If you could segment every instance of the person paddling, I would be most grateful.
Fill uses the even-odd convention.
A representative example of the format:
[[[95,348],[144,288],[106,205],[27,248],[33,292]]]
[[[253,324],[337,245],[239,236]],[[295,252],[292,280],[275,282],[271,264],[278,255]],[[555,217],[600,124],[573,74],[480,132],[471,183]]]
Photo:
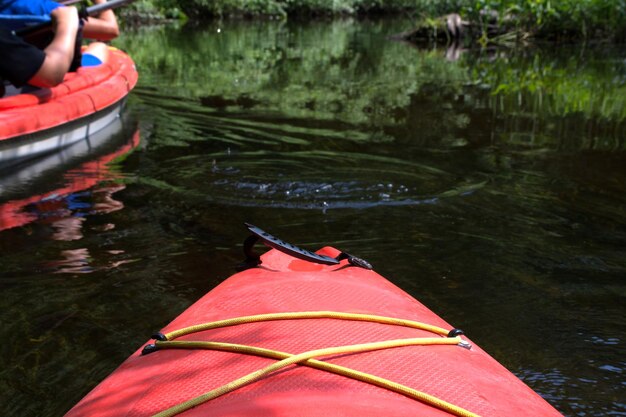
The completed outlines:
[[[81,46],[83,38],[104,41],[108,41],[120,35],[116,17],[112,9],[106,9],[94,16],[88,16],[82,19],[78,30],[74,60],[69,71],[74,71],[81,66],[94,66],[106,61],[108,50],[105,45],[91,44],[89,50],[81,60]],[[52,11],[66,6],[61,3],[51,0],[0,0],[0,15],[15,17],[34,18],[38,19],[47,17]],[[28,42],[44,49],[51,40],[49,32],[40,32],[24,37]],[[108,0],[94,0],[95,5],[105,4]],[[20,29],[15,27],[15,22],[12,29]]]
[[[75,70],[80,66],[95,66],[107,61],[108,47],[102,42],[92,42],[83,53],[81,49],[81,34],[90,39],[109,40],[119,35],[119,30],[114,12],[110,9],[101,11],[97,16],[88,16],[83,26],[77,18],[78,14],[74,7],[65,7],[59,3],[49,0],[0,0],[0,13],[5,13],[21,16],[40,16],[49,13],[54,26],[65,27],[65,16],[70,14],[76,17],[77,24],[72,26],[74,47],[71,53],[67,50],[65,40],[63,49],[57,48],[61,38],[68,40],[66,31],[55,30],[52,37],[49,33],[43,37],[32,39],[28,42],[38,46],[47,56],[49,51],[52,56],[57,57],[61,51],[65,59],[70,59],[70,66],[60,65],[44,65],[41,54],[18,37],[14,33],[0,27],[2,34],[0,40],[0,50],[3,58],[9,58],[4,60],[4,68],[0,68],[0,77],[8,80],[17,87],[27,84],[39,87],[50,87],[59,84],[66,72]],[[50,75],[54,72],[54,77],[30,77],[36,68],[42,68],[42,75]],[[4,96],[4,84],[0,82],[0,97]],[[104,4],[107,0],[95,0],[95,4]],[[47,71],[51,67],[55,71]],[[54,62],[59,64],[61,59]],[[71,10],[66,13],[65,9]]]
[[[44,18],[50,15],[53,11],[60,7],[64,7],[64,3],[51,0],[0,0],[0,15],[40,18]],[[101,11],[97,16],[90,16],[85,19],[82,34],[84,38],[103,41],[107,41],[116,38],[119,34],[119,29],[116,17],[112,9]],[[94,0],[93,4],[102,4],[107,2],[107,0]]]
[[[18,88],[26,84],[39,87],[52,87],[61,83],[73,60],[77,33],[79,28],[79,21],[77,8],[72,7],[55,8],[51,13],[54,36],[51,42],[42,50],[26,42],[7,29],[0,28],[0,77],[9,81]],[[4,89],[3,82],[0,88]]]

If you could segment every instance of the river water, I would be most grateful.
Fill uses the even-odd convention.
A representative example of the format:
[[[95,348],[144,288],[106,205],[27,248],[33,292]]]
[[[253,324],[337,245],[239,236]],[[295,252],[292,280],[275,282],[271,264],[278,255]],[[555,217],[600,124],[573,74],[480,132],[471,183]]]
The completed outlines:
[[[459,328],[567,416],[626,416],[626,121],[626,49],[608,45],[553,45],[485,50],[421,47],[392,40],[389,36],[412,28],[406,21],[342,21],[310,23],[247,22],[214,23],[197,28],[157,28],[127,32],[114,43],[135,58],[141,79],[129,99],[126,113],[101,146],[9,178],[0,183],[0,314],[2,325],[0,400],[8,416],[57,416],[65,412],[158,329],[233,272],[241,260],[246,221],[309,250],[330,244],[372,262],[375,269]]]

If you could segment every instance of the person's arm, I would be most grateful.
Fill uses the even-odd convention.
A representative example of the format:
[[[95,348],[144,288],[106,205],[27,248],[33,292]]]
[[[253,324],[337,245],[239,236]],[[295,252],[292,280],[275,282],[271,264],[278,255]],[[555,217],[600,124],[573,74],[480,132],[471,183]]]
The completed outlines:
[[[51,16],[55,34],[51,43],[44,49],[45,57],[44,61],[39,70],[28,82],[29,84],[40,87],[52,87],[61,83],[65,75],[69,69],[73,58],[77,33],[79,26],[79,21],[77,9],[73,7],[60,7],[52,11]]]
[[[119,36],[119,29],[115,14],[112,9],[109,9],[100,13],[97,17],[88,17],[83,28],[83,37],[89,39],[94,39],[104,41],[110,40]],[[107,0],[94,0],[95,5],[96,4],[106,3]]]

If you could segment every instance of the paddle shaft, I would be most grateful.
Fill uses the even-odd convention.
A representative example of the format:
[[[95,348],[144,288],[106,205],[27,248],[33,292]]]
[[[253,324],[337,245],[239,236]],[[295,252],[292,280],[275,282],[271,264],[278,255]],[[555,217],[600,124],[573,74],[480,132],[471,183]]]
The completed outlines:
[[[136,0],[111,0],[104,3],[98,4],[88,7],[82,11],[80,13],[81,18],[84,18],[97,15],[104,11],[117,8],[131,3]],[[35,34],[43,30],[48,30],[51,26],[51,22],[44,22],[16,30],[15,34],[22,37]]]
[[[63,1],[59,1],[59,3],[67,6],[68,5],[72,5],[78,3],[80,3],[84,0],[65,0]]]

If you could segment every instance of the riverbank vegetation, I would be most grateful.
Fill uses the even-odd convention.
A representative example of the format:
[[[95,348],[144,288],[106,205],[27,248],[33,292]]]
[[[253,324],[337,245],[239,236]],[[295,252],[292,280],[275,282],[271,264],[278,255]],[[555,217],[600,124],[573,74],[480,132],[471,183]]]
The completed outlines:
[[[408,37],[423,39],[450,39],[469,38],[484,43],[503,43],[533,38],[554,41],[564,41],[598,39],[618,41],[626,41],[626,1],[622,0],[480,0],[470,1],[459,0],[446,2],[436,13],[423,13],[414,30]]]
[[[289,18],[341,16],[376,16],[394,14],[402,14],[415,20],[416,28],[421,29],[427,37],[449,36],[446,16],[453,14],[458,17],[458,25],[474,38],[491,39],[498,37],[502,39],[526,39],[531,37],[554,40],[605,39],[619,41],[626,41],[626,0],[408,0],[143,0],[135,3],[131,10],[124,13],[129,17],[168,18],[184,18],[202,22],[214,19],[237,18]]]

